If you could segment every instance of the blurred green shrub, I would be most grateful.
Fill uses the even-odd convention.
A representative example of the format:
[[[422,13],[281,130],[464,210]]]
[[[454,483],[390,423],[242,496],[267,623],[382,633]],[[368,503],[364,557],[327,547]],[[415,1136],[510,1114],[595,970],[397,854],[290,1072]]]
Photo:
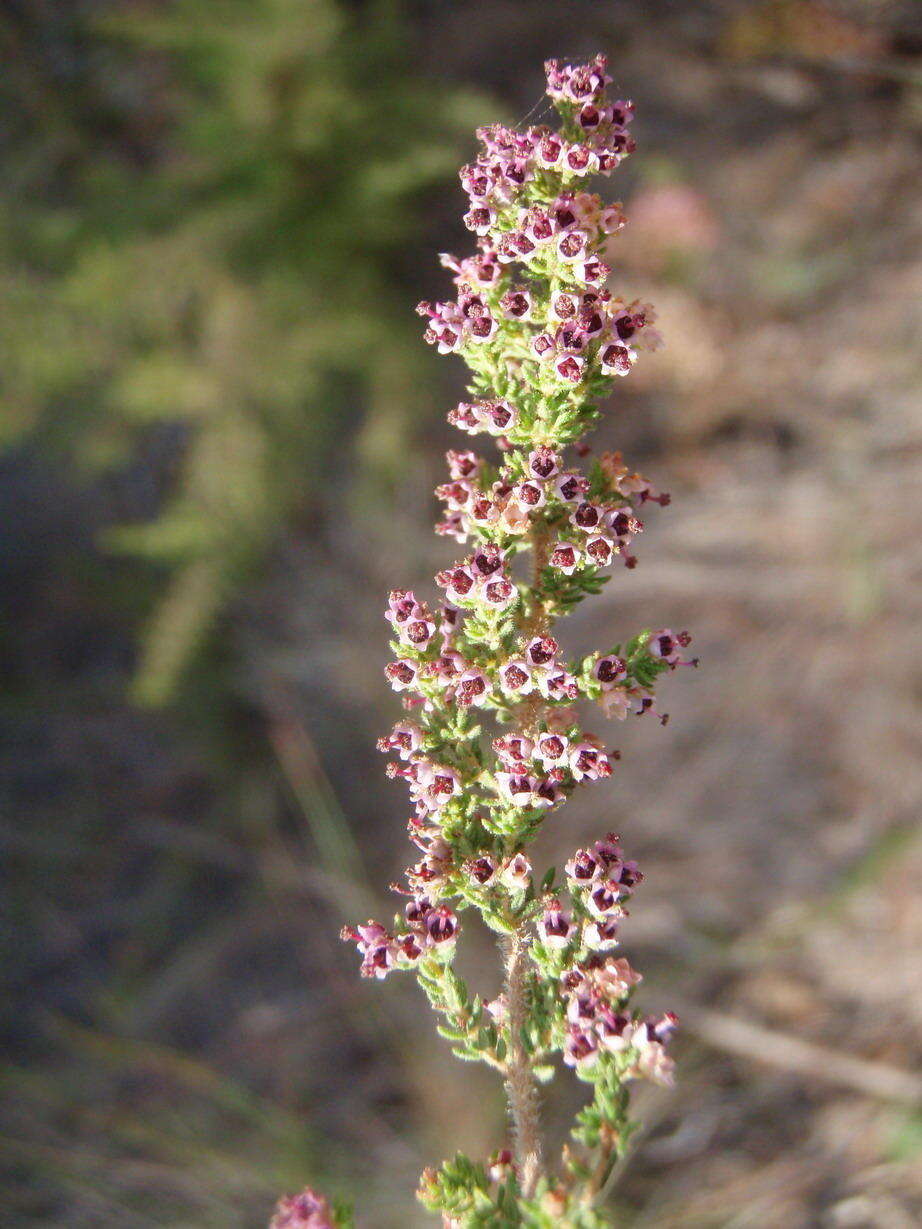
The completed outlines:
[[[174,0],[158,5],[43,3],[0,17],[0,38],[10,70],[3,88],[2,152],[7,169],[0,187],[0,378],[4,408],[0,445],[30,442],[62,454],[90,474],[125,465],[164,424],[178,424],[177,464],[153,518],[108,531],[106,546],[153,562],[159,580],[142,645],[135,695],[146,704],[167,700],[230,597],[325,469],[330,444],[365,420],[363,464],[389,469],[399,449],[400,424],[420,403],[425,356],[404,292],[393,294],[407,240],[421,221],[420,189],[449,176],[458,159],[459,140],[481,117],[476,99],[423,80],[410,64],[412,48],[399,7],[389,3],[341,5],[329,0]]]

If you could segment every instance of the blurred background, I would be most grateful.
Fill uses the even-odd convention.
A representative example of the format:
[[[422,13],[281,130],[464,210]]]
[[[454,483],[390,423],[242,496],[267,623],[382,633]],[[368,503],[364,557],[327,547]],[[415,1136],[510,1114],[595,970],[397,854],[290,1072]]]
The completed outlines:
[[[410,978],[368,985],[337,937],[341,922],[393,910],[386,886],[409,861],[404,790],[386,781],[373,742],[400,710],[385,684],[384,594],[395,585],[425,589],[453,552],[430,532],[444,449],[458,442],[443,416],[463,391],[464,366],[425,347],[413,304],[449,290],[435,253],[469,247],[455,168],[470,157],[477,123],[522,120],[541,99],[543,59],[609,53],[618,94],[636,99],[638,152],[609,185],[627,207],[612,286],[656,303],[668,347],[640,363],[597,434],[674,495],[672,507],[649,517],[639,562],[573,619],[567,646],[580,651],[645,626],[690,627],[703,667],[665,682],[670,725],[631,721],[615,732],[624,757],[614,779],[574,803],[537,851],[549,860],[612,827],[648,872],[622,947],[645,975],[644,1004],[683,1015],[677,1088],[637,1090],[644,1129],[610,1193],[614,1223],[632,1227],[911,1227],[922,1222],[920,721],[919,540],[922,20],[913,0],[649,0],[645,3],[346,3],[342,0],[9,0],[0,7],[0,603],[0,816],[4,1063],[0,1080],[0,1221],[5,1226],[262,1226],[277,1195],[308,1183],[359,1199],[360,1223],[385,1229],[426,1223],[412,1196],[420,1168],[458,1146],[486,1156],[504,1137],[501,1091],[490,1075],[453,1062]],[[469,927],[464,967],[488,994],[499,978],[488,940]],[[547,1103],[548,1130],[561,1132],[580,1092],[567,1080]]]

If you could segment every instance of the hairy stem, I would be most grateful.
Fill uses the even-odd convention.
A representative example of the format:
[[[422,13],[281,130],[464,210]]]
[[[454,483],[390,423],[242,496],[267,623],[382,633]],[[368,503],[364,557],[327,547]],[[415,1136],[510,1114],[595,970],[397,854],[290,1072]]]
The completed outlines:
[[[548,630],[548,618],[541,595],[541,582],[543,571],[547,567],[550,543],[549,529],[543,521],[538,520],[531,526],[530,537],[533,555],[532,602],[528,631],[531,635],[546,635]]]
[[[541,578],[548,561],[550,538],[548,527],[542,520],[535,520],[529,534],[533,558],[532,564],[533,570],[531,600],[527,607],[527,614],[522,624],[522,631],[527,639],[549,634],[549,620],[541,595]],[[531,732],[535,732],[545,707],[540,692],[534,691],[525,700],[522,713],[522,729]]]
[[[540,1131],[538,1091],[529,1056],[524,1046],[522,1034],[527,1017],[526,979],[528,967],[527,944],[521,928],[504,940],[503,949],[505,964],[505,993],[508,1013],[509,1039],[505,1085],[513,1131],[514,1152],[522,1191],[526,1198],[533,1193],[542,1168],[542,1149]]]

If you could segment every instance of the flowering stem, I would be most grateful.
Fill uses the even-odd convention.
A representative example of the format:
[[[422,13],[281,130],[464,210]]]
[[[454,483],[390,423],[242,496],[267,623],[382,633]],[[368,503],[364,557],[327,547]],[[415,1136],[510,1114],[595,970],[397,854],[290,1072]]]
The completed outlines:
[[[669,500],[614,453],[604,453],[583,468],[565,450],[590,455],[579,441],[601,416],[597,405],[657,340],[650,306],[617,298],[608,287],[608,245],[625,222],[620,209],[585,189],[589,174],[609,175],[633,149],[630,102],[609,100],[605,57],[581,65],[546,64],[548,92],[562,119],[559,131],[543,125],[522,132],[495,125],[479,130],[482,152],[460,174],[471,204],[464,223],[478,235],[475,255],[441,260],[455,275],[456,299],[419,305],[429,343],[462,356],[472,372],[471,397],[448,412],[449,421],[467,434],[495,437],[498,457],[451,449],[448,478],[435,492],[446,507],[436,531],[468,545],[467,554],[435,576],[444,596],[436,609],[403,588],[391,591],[386,614],[394,633],[386,676],[403,701],[405,715],[377,745],[392,758],[386,773],[406,783],[414,809],[407,830],[420,855],[394,890],[406,900],[391,928],[372,920],[342,932],[361,952],[363,976],[378,978],[412,968],[440,1020],[438,1031],[458,1058],[499,1068],[506,1084],[513,1149],[502,1147],[484,1164],[459,1154],[423,1175],[418,1197],[454,1229],[559,1225],[568,1229],[600,1229],[607,1221],[595,1205],[630,1132],[627,1082],[642,1076],[668,1083],[673,1065],[665,1049],[676,1018],[642,1016],[630,1001],[641,975],[614,952],[628,901],[643,878],[613,832],[572,854],[560,882],[555,866],[536,876],[526,849],[548,819],[578,787],[610,777],[619,755],[582,724],[590,702],[614,719],[654,712],[657,676],[684,664],[688,634],[646,630],[574,659],[557,639],[557,625],[581,600],[599,594],[616,559],[633,569],[632,541],[644,528],[638,512]],[[556,1054],[593,1090],[558,1161],[542,1156],[538,1089]],[[452,963],[465,909],[503,936],[504,993],[490,1002],[468,987]],[[531,577],[524,583],[514,561],[530,549]]]
[[[532,1195],[542,1169],[542,1147],[540,1131],[540,1111],[537,1084],[524,1042],[523,1031],[528,1019],[526,980],[528,969],[528,941],[520,927],[502,941],[505,964],[505,992],[508,1015],[509,1049],[506,1065],[506,1091],[513,1128],[514,1153],[519,1169],[522,1193],[528,1198]]]

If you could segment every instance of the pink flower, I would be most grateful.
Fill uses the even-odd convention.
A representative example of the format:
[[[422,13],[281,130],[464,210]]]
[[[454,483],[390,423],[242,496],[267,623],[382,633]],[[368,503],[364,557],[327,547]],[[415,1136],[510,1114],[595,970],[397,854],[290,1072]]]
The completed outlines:
[[[470,434],[475,434],[485,429],[483,414],[479,406],[475,404],[461,403],[456,407],[449,411],[447,417],[449,423]]]
[[[600,229],[606,234],[615,234],[625,226],[625,219],[620,204],[614,204],[603,209],[600,214],[599,221]]]
[[[637,1055],[633,1071],[629,1074],[638,1074],[666,1086],[671,1086],[674,1082],[674,1061],[666,1054],[665,1045],[670,1039],[677,1025],[677,1017],[671,1012],[658,1019],[648,1018],[642,1022],[637,1022],[634,1027],[633,1042]]]
[[[654,657],[664,661],[671,666],[682,664],[692,664],[692,661],[684,661],[679,652],[690,643],[691,638],[686,631],[676,634],[669,629],[661,629],[652,633],[647,644],[647,651]]]
[[[570,523],[575,527],[589,532],[598,529],[602,523],[604,511],[600,506],[589,502],[581,502],[570,516]]]
[[[579,356],[564,354],[557,358],[554,367],[557,374],[560,378],[573,383],[579,383],[582,378],[586,368],[586,360]]]
[[[523,228],[526,236],[538,247],[548,243],[554,235],[554,225],[546,209],[536,206],[525,211],[520,217],[519,223]],[[559,156],[561,146],[559,141],[555,141],[557,156]]]
[[[466,707],[473,705],[482,706],[489,700],[490,686],[489,680],[482,670],[475,668],[470,668],[462,673],[456,685],[456,694],[459,703]]]
[[[454,649],[446,648],[434,661],[427,663],[424,669],[425,678],[432,680],[439,688],[445,689],[455,684],[457,680],[467,667],[468,663],[461,653]]]
[[[440,766],[425,764],[420,773],[419,784],[420,788],[419,797],[429,810],[437,811],[460,793],[461,785],[458,773],[453,769]]]
[[[423,735],[420,727],[411,722],[400,722],[395,725],[390,735],[378,741],[378,749],[382,751],[396,751],[402,760],[407,760],[420,747]]]
[[[501,571],[505,553],[493,543],[487,543],[478,547],[472,558],[470,567],[476,579],[491,578]]]
[[[613,911],[608,914],[595,919],[586,926],[583,933],[584,942],[590,950],[603,952],[609,950],[618,945],[618,931],[621,913],[617,911]]]
[[[505,694],[515,696],[524,696],[533,691],[535,685],[528,662],[521,658],[514,658],[506,661],[499,671],[500,688]]]
[[[562,321],[571,321],[575,319],[580,303],[579,298],[573,294],[564,292],[556,295],[551,305],[551,317]]]
[[[602,694],[599,698],[599,703],[606,717],[624,721],[630,709],[631,699],[631,694],[626,688],[615,688],[608,691],[603,690]]]
[[[618,835],[609,832],[605,839],[595,842],[594,849],[595,854],[608,871],[615,866],[621,867],[623,859],[623,852],[620,845]]]
[[[473,881],[481,886],[487,886],[494,878],[497,871],[497,862],[491,855],[482,855],[465,863],[465,870]]]
[[[499,520],[499,508],[495,501],[487,496],[481,494],[474,496],[468,513],[468,518],[471,525],[493,525]]]
[[[432,900],[426,894],[418,893],[412,896],[405,908],[405,914],[407,922],[418,931],[423,929],[426,918],[433,908]]]
[[[408,590],[394,590],[389,594],[388,603],[388,609],[384,616],[395,626],[411,617],[414,612],[420,608],[413,592]]]
[[[582,475],[571,473],[560,474],[556,482],[555,487],[558,497],[566,502],[572,502],[579,499],[588,487],[588,480]]]
[[[449,570],[439,573],[436,581],[446,589],[446,594],[450,601],[463,603],[467,599],[475,585],[475,577],[471,568],[464,566],[457,566]]]
[[[564,795],[552,774],[547,779],[538,783],[534,791],[533,806],[548,808],[555,805],[563,799]]]
[[[445,503],[450,511],[462,511],[470,505],[475,497],[476,489],[471,482],[464,480],[457,480],[450,483],[438,485],[435,492],[436,496]]]
[[[601,98],[611,79],[607,73],[607,57],[598,54],[589,64],[581,66],[562,65],[555,59],[548,60],[545,65],[548,95],[554,100],[581,103]]]
[[[421,611],[419,616],[401,625],[399,632],[400,640],[404,643],[420,649],[425,648],[436,633],[436,624],[429,615],[427,611]]]
[[[608,513],[605,519],[610,530],[620,543],[625,544],[629,543],[632,537],[643,531],[643,524],[634,514],[630,508],[617,508]]]
[[[552,478],[559,472],[560,460],[558,455],[550,448],[546,446],[541,446],[530,453],[528,459],[528,468],[537,479],[546,480]]]
[[[386,675],[394,690],[399,692],[414,686],[418,678],[419,670],[417,664],[408,659],[400,659],[389,664],[385,669]]]
[[[484,205],[478,205],[465,214],[463,220],[468,229],[482,236],[488,234],[496,220],[496,211]]]
[[[518,419],[518,411],[508,401],[494,401],[485,405],[484,416],[489,425],[487,429],[494,434],[500,434],[512,428]]]
[[[625,1013],[614,1012],[604,1008],[596,1024],[595,1029],[601,1047],[611,1053],[619,1053],[629,1048],[632,1044],[634,1032],[634,1024],[632,1018]]]
[[[335,1229],[335,1223],[327,1200],[308,1187],[299,1194],[280,1199],[276,1207],[269,1229]]]
[[[539,735],[537,742],[537,755],[546,770],[566,761],[569,744],[567,736],[551,732]]]
[[[566,169],[580,176],[587,176],[595,173],[601,166],[599,155],[588,144],[574,143],[565,148],[563,158]]]
[[[599,567],[607,566],[611,562],[616,549],[614,543],[605,534],[594,534],[587,539],[584,545],[584,553],[592,565]]]
[[[500,307],[506,319],[526,321],[530,318],[532,306],[531,293],[525,290],[509,290],[500,301]]]
[[[628,895],[643,879],[643,875],[640,871],[635,861],[623,861],[616,868],[611,868],[612,874],[612,881],[617,883],[623,895]]]
[[[525,653],[526,660],[533,666],[542,667],[552,665],[559,650],[558,642],[551,636],[536,637],[527,645]]]
[[[487,605],[499,610],[506,609],[515,603],[518,596],[515,586],[505,577],[501,577],[484,584],[482,591],[483,599]]]
[[[549,699],[556,701],[577,700],[579,693],[578,683],[574,676],[564,669],[553,666],[540,674],[538,679],[540,691]]]
[[[459,513],[451,513],[442,521],[435,524],[435,532],[440,535],[452,537],[460,543],[467,542],[468,532]]]
[[[678,1016],[672,1012],[666,1012],[663,1016],[656,1018],[648,1017],[645,1023],[648,1037],[663,1044],[668,1044],[679,1025]]]
[[[350,931],[349,936],[358,942],[361,950],[366,950],[382,942],[386,942],[389,938],[388,932],[378,923],[371,919],[363,925],[355,926],[355,935]]]
[[[479,473],[483,465],[483,460],[471,451],[461,451],[449,450],[446,454],[452,479],[457,480],[467,480],[475,478]]]
[[[342,940],[355,942],[359,951],[363,958],[360,970],[361,976],[382,979],[397,965],[397,949],[393,937],[382,926],[370,920],[365,925],[356,927],[344,927],[341,933]]]
[[[606,655],[598,658],[592,668],[592,675],[600,684],[603,691],[607,691],[623,683],[626,678],[626,663],[622,658],[616,655]]]
[[[414,890],[432,891],[444,884],[454,865],[453,851],[442,837],[433,840],[424,857],[406,872],[407,880]]]
[[[410,625],[416,622],[425,621],[428,617],[428,611],[424,604],[418,603],[413,592],[405,590],[395,590],[390,594],[388,607],[384,617],[390,622],[397,633],[405,640],[404,630]]]
[[[627,959],[607,957],[603,962],[590,965],[589,979],[595,991],[603,998],[609,1001],[624,999],[632,988],[642,980],[641,976],[630,964]]]
[[[565,864],[565,872],[578,888],[584,886],[599,878],[602,873],[602,864],[592,851],[580,848]]]
[[[590,256],[589,258],[578,263],[576,267],[576,275],[582,281],[591,286],[603,288],[612,271],[609,265],[595,256]]]
[[[636,353],[621,343],[613,342],[602,347],[599,356],[602,374],[624,376],[630,373],[631,368],[636,360]]]
[[[500,871],[499,877],[504,884],[514,891],[526,891],[531,884],[532,869],[530,861],[524,853],[519,852],[511,857]]]
[[[547,497],[545,487],[540,482],[527,481],[518,484],[513,490],[513,496],[522,507],[528,510],[537,510],[545,505]]]
[[[598,1059],[598,1042],[594,1032],[585,1031],[572,1024],[567,1031],[564,1047],[564,1063],[569,1066],[579,1068],[591,1068]]]
[[[580,567],[582,560],[581,552],[574,544],[561,540],[554,545],[549,556],[549,564],[566,575],[572,575],[575,570]]]
[[[505,996],[501,994],[494,999],[484,1003],[484,1007],[497,1027],[501,1027],[505,1026],[508,1020],[508,1008]]]
[[[556,351],[553,337],[548,332],[543,332],[536,335],[533,339],[531,345],[532,351],[535,357],[542,361],[550,361],[556,356]]]
[[[615,883],[607,881],[592,885],[586,902],[591,912],[597,917],[604,917],[616,912],[621,913],[619,904],[621,893],[619,886]]]
[[[675,1084],[675,1064],[673,1059],[667,1055],[663,1046],[656,1042],[651,1042],[640,1049],[635,1067],[636,1073],[641,1075],[662,1086],[671,1087]]]
[[[577,781],[585,779],[596,780],[611,775],[612,770],[611,763],[607,755],[591,743],[584,741],[573,747],[570,754],[570,766],[572,774]]]
[[[505,763],[520,771],[524,765],[531,761],[534,753],[534,744],[527,736],[516,734],[512,734],[494,740],[493,748],[498,757]]]
[[[586,103],[580,110],[578,117],[578,121],[581,128],[588,131],[598,128],[603,121],[603,112],[592,103]]]
[[[539,936],[546,945],[553,948],[562,948],[567,946],[574,934],[575,928],[568,915],[561,907],[559,900],[551,898],[545,902],[544,912],[538,920],[537,927]]]
[[[443,905],[431,910],[425,917],[425,927],[429,938],[434,945],[441,945],[452,941],[456,936],[458,929],[458,920],[453,911],[447,906]]]
[[[584,329],[580,327],[579,322],[569,322],[561,325],[554,334],[554,344],[558,355],[580,355],[587,349],[590,338]]]
[[[538,780],[526,773],[500,771],[495,774],[496,780],[501,792],[516,806],[525,809],[535,805],[536,792],[539,784]]]
[[[490,1159],[487,1166],[487,1174],[491,1182],[497,1185],[501,1185],[506,1182],[508,1178],[516,1173],[516,1168],[513,1162],[513,1152],[508,1149],[502,1149],[494,1154]]]

